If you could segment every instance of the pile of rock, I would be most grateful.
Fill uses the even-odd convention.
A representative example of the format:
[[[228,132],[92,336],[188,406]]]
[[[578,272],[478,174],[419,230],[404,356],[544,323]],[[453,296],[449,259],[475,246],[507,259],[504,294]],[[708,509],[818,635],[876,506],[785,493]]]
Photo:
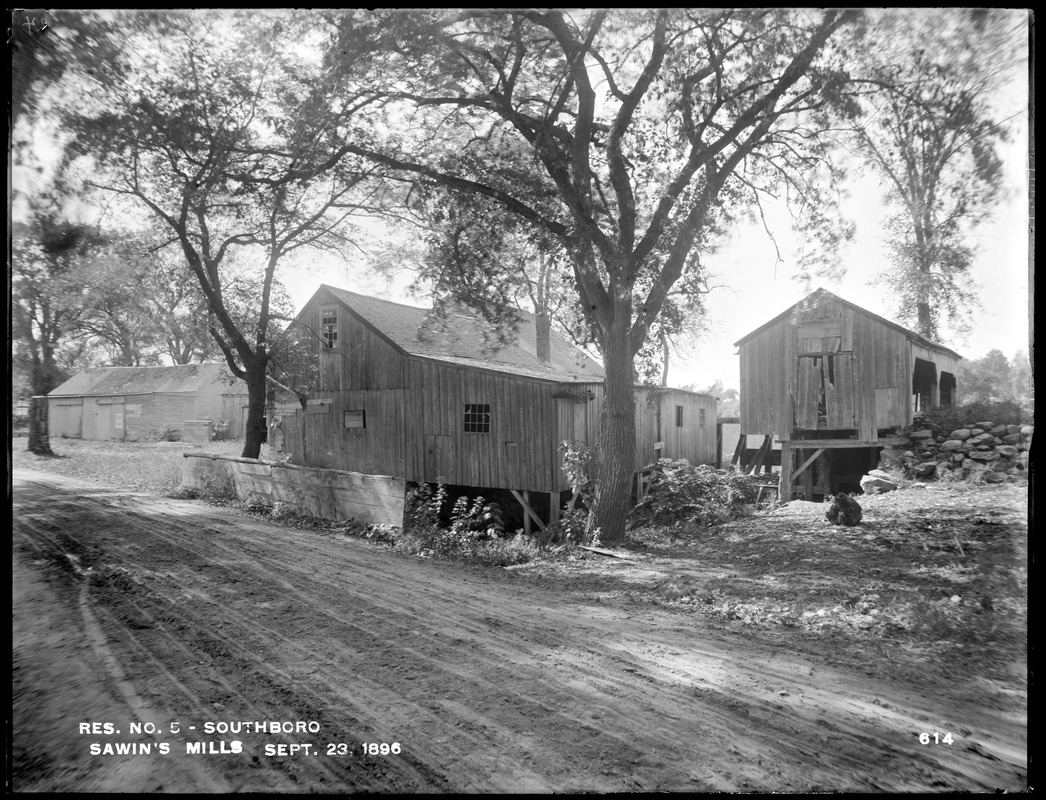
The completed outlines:
[[[965,425],[946,434],[917,426],[905,430],[903,434],[907,441],[893,444],[883,450],[880,456],[880,466],[885,469],[901,467],[911,476],[919,478],[940,478],[961,471],[962,478],[977,476],[990,484],[1026,480],[1030,445],[1034,429],[1034,425],[996,425],[989,420]]]

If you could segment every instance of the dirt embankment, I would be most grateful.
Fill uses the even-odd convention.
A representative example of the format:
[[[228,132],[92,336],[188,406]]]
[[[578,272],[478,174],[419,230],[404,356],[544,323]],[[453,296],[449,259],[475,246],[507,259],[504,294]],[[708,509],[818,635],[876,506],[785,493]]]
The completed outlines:
[[[529,577],[525,571],[485,570],[408,558],[338,535],[282,529],[197,504],[111,490],[28,471],[15,477],[14,790],[487,792],[616,791],[1011,791],[1027,789],[1024,690],[959,674],[871,675],[858,663],[848,664],[828,637],[823,658],[808,641],[799,654],[784,635],[753,635],[743,628],[637,599],[634,593],[652,580],[642,570],[667,569],[652,558],[612,578]],[[315,723],[313,732],[204,733],[204,725],[243,722]],[[167,743],[168,754],[91,755],[91,746]],[[111,723],[120,733],[79,733],[81,723]],[[130,722],[153,722],[158,733],[131,735]],[[673,558],[675,571],[697,567]],[[205,741],[204,755],[186,753]]]

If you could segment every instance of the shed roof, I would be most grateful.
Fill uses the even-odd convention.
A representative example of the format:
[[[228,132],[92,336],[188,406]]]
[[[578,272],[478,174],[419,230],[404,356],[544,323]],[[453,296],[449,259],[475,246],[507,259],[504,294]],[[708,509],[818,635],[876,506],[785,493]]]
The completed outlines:
[[[814,305],[823,300],[829,300],[843,305],[905,335],[908,339],[928,348],[944,353],[958,359],[963,358],[954,351],[939,344],[934,343],[922,336],[870,311],[837,296],[822,287],[812,293],[734,343],[736,347],[751,339],[790,315],[798,309]]]
[[[550,360],[547,364],[538,358],[536,347],[536,316],[522,310],[515,339],[497,348],[492,325],[462,306],[449,310],[444,318],[438,318],[428,310],[370,297],[323,284],[314,297],[325,291],[355,314],[404,353],[462,365],[563,382],[603,380],[603,367],[582,350],[552,331],[550,335]]]
[[[102,396],[170,393],[193,393],[207,387],[218,386],[222,388],[222,393],[247,393],[246,385],[232,374],[225,363],[204,363],[177,366],[155,367],[104,367],[87,369],[74,376],[50,392],[48,397],[69,396]]]

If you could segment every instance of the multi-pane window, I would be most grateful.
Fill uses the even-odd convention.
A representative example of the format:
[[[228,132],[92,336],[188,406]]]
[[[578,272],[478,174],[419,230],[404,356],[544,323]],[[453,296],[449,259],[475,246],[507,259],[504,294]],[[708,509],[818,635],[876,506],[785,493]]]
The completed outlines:
[[[354,428],[366,428],[366,414],[365,410],[345,410],[343,416],[343,425],[345,429]]]
[[[338,333],[337,314],[337,310],[333,308],[322,309],[321,316],[321,337],[328,349],[333,349],[337,347]]]
[[[675,408],[676,412],[676,427],[683,427],[683,406],[678,405],[677,404]]]
[[[489,404],[465,404],[464,421],[464,432],[481,433],[490,433],[490,408]]]

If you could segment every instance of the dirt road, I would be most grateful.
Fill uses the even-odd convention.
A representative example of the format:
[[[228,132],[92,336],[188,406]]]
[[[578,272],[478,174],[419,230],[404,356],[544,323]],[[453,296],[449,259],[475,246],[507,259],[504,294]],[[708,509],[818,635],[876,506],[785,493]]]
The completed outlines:
[[[567,585],[539,586],[508,571],[475,569],[405,557],[347,537],[273,527],[203,505],[105,489],[42,473],[24,472],[14,481],[14,789],[20,790],[488,792],[741,791],[1010,791],[1027,789],[1025,716],[1006,703],[976,708],[957,703],[946,689],[949,677],[915,685],[889,682],[706,627],[692,616],[576,592]],[[131,733],[132,722],[155,724],[154,734]],[[136,754],[107,754],[133,744]]]

